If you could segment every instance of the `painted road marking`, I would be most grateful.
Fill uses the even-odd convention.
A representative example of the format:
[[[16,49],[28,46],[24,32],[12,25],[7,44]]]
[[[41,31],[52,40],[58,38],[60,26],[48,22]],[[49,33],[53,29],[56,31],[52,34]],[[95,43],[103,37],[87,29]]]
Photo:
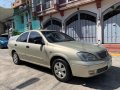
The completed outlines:
[[[113,56],[120,56],[120,53],[109,53]]]

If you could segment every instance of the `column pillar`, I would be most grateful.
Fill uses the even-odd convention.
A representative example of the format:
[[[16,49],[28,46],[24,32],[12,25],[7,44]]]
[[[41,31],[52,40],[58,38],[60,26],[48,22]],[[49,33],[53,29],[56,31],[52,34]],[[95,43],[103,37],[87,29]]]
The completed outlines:
[[[66,22],[62,21],[62,28],[61,32],[65,33],[65,23]]]
[[[101,17],[101,8],[98,8],[97,19],[97,43],[100,44],[102,43],[102,27],[101,20],[102,22]]]
[[[101,21],[102,23],[102,19],[101,15],[102,17],[101,6],[101,0],[96,0],[97,12],[97,42],[98,44],[102,44],[102,24]]]

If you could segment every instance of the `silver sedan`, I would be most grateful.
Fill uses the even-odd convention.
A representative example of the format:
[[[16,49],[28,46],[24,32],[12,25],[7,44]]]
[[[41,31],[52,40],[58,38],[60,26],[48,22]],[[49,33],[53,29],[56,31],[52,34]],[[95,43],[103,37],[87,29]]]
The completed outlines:
[[[99,45],[93,45],[81,43],[76,41],[71,37],[63,33],[55,31],[41,30],[42,31],[36,30],[31,30],[33,31],[28,31],[23,33],[20,35],[15,37],[11,37],[8,44],[9,50],[10,53],[13,58],[13,62],[18,65],[19,63],[20,65],[21,61],[25,61],[36,64],[46,67],[51,68],[55,76],[59,81],[66,82],[70,80],[72,76],[84,77],[86,78],[95,76],[105,72],[111,67],[112,63],[112,58],[109,54],[105,48]]]

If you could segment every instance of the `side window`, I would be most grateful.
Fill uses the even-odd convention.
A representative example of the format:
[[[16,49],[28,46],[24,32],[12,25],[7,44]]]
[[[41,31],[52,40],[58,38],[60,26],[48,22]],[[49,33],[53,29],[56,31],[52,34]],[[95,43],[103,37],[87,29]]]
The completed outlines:
[[[31,32],[29,38],[29,43],[40,44],[41,40],[42,40],[42,38],[38,32]]]
[[[18,37],[17,41],[20,42],[27,42],[27,40],[29,32],[27,32]]]

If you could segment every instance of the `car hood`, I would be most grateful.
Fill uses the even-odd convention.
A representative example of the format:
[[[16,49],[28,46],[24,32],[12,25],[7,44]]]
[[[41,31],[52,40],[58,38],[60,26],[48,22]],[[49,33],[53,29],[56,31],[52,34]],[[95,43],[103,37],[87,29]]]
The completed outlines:
[[[101,46],[97,45],[88,44],[82,43],[75,41],[71,41],[69,42],[64,42],[56,43],[54,44],[59,45],[65,47],[74,49],[80,51],[88,52],[93,53],[98,52],[104,50],[105,50],[105,48]]]

